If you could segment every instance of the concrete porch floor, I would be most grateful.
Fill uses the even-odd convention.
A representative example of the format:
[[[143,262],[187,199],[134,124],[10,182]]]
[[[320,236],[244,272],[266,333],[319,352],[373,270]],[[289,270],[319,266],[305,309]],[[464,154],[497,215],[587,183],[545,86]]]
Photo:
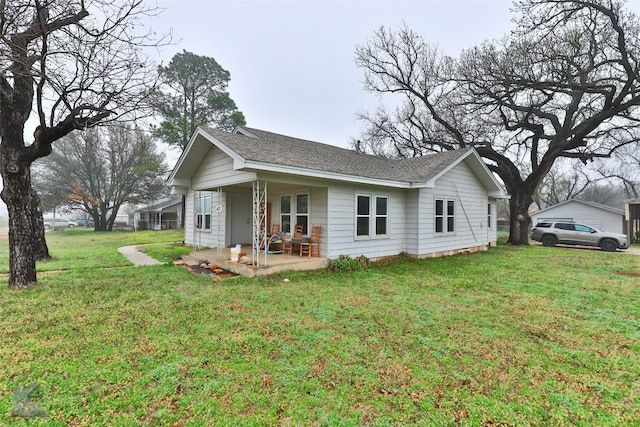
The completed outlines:
[[[203,262],[207,262],[237,274],[249,277],[263,276],[289,270],[312,270],[326,268],[329,264],[328,258],[301,256],[297,254],[291,255],[283,253],[282,254],[268,253],[267,258],[266,266],[264,265],[264,251],[259,251],[260,260],[260,267],[238,263],[240,262],[231,261],[231,248],[223,248],[219,257],[217,248],[194,251],[187,257],[183,257],[188,263],[199,264]],[[241,252],[246,252],[248,256],[251,256],[251,246],[242,246]]]

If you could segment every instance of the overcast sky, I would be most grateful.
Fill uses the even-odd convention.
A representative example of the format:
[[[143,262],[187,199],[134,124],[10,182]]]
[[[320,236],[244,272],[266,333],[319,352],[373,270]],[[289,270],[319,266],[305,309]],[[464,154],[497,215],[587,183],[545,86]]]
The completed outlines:
[[[355,46],[365,44],[382,25],[390,29],[397,29],[404,23],[427,40],[438,44],[444,52],[455,55],[462,49],[479,43],[486,39],[501,38],[511,27],[510,1],[502,0],[439,1],[435,0],[397,1],[279,1],[159,0],[159,6],[166,9],[156,21],[156,29],[160,32],[172,29],[177,45],[161,49],[160,56],[166,65],[174,54],[183,50],[213,58],[231,74],[229,93],[245,116],[249,126],[347,148],[350,138],[359,136],[363,124],[355,119],[356,113],[375,109],[376,97],[362,89],[363,72],[354,63]]]

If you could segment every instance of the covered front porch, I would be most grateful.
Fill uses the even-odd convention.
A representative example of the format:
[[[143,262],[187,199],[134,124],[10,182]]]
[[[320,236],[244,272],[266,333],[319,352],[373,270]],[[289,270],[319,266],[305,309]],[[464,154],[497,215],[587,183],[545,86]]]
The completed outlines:
[[[309,239],[311,230],[315,226],[327,231],[327,188],[273,179],[259,181],[255,180],[193,191],[187,195],[187,217],[193,218],[185,224],[185,242],[193,245],[196,250],[192,257],[213,264],[238,274],[249,276],[267,275],[284,270],[308,270],[327,267],[328,263],[326,256],[326,234],[321,234],[317,252],[311,258],[283,253],[265,253],[264,246],[274,233],[284,241],[290,240],[296,225],[303,226],[302,240]],[[231,249],[240,245],[251,262],[242,264],[231,260]]]
[[[232,259],[231,248],[215,248],[192,251],[185,259],[189,264],[200,264],[204,262],[208,263],[237,274],[248,277],[252,277],[269,275],[285,271],[313,270],[327,268],[329,264],[329,259],[321,257],[315,257],[301,256],[295,253],[291,255],[284,253],[265,253],[261,250],[259,254],[261,261],[258,265],[250,265],[241,263]],[[251,255],[252,248],[249,244],[241,247],[241,251]]]

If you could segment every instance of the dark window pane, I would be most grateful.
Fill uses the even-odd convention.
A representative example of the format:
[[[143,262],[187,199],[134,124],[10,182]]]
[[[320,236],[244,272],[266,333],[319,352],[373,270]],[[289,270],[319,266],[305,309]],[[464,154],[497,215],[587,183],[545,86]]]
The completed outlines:
[[[357,215],[369,215],[370,209],[369,196],[357,196]]]
[[[454,217],[448,217],[447,220],[447,231],[449,232],[453,232],[454,230]]]
[[[210,214],[206,214],[205,217],[205,229],[210,229],[211,227],[211,216]]]
[[[368,236],[369,234],[369,218],[367,217],[360,217],[358,218],[357,219],[357,236]]]
[[[385,217],[379,217],[377,218],[376,219],[376,235],[386,235],[387,233],[387,218]]]
[[[450,215],[454,215],[455,209],[454,207],[455,203],[454,201],[448,201],[447,204],[447,214]]]
[[[300,215],[296,216],[296,225],[302,224],[303,226],[303,234],[307,234],[307,228],[308,217],[305,215]]]
[[[436,210],[436,215],[443,215],[444,213],[444,201],[442,200],[436,200],[436,207],[435,212]]]
[[[283,215],[281,216],[282,230],[280,230],[284,233],[290,233],[291,231],[291,216],[289,215]]]
[[[308,195],[304,194],[305,195],[297,195],[296,198],[296,205],[297,213],[308,213]]]
[[[281,196],[280,201],[280,209],[281,213],[290,213],[291,211],[291,196]]]
[[[436,217],[435,220],[435,229],[436,233],[440,233],[443,232],[443,217]]]
[[[376,200],[376,215],[387,215],[387,198],[385,197],[377,197]]]

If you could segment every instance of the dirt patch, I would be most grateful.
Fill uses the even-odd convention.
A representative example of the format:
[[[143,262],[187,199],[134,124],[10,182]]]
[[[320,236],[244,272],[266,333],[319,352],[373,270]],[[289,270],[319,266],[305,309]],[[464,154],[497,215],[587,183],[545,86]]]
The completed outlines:
[[[627,276],[636,277],[640,277],[640,272],[628,271],[618,271],[617,274]]]
[[[202,263],[198,265],[190,265],[182,261],[178,261],[173,264],[177,266],[182,266],[188,269],[192,274],[196,275],[200,275],[209,276],[215,281],[222,279],[238,276],[238,274],[211,264],[206,263]]]

